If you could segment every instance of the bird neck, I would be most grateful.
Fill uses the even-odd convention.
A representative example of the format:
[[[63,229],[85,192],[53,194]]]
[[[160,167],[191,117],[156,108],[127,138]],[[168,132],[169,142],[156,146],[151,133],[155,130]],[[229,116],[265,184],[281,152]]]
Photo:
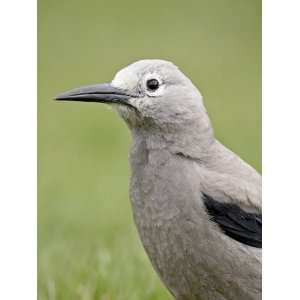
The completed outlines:
[[[200,122],[194,123],[188,122],[185,124],[165,124],[158,126],[151,126],[150,128],[140,127],[132,129],[132,133],[134,144],[137,147],[142,144],[148,151],[155,150],[167,150],[173,154],[177,154],[195,159],[202,159],[207,156],[211,148],[215,141],[213,130],[208,119],[201,123]]]

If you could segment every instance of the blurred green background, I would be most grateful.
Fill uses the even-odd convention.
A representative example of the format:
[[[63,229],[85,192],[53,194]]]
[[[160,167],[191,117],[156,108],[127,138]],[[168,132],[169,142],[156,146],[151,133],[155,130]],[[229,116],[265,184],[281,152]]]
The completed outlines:
[[[173,61],[186,73],[201,90],[214,126],[217,138],[260,171],[261,167],[261,2],[256,0],[246,1],[237,0],[153,1],[39,0],[38,5],[38,156],[38,245],[39,299],[57,299],[140,300],[171,299],[154,272],[143,250],[133,223],[128,194],[129,168],[127,159],[130,137],[126,127],[114,112],[101,105],[86,103],[56,103],[51,99],[57,94],[68,89],[82,85],[110,81],[117,70],[134,61],[144,58],[160,58]]]

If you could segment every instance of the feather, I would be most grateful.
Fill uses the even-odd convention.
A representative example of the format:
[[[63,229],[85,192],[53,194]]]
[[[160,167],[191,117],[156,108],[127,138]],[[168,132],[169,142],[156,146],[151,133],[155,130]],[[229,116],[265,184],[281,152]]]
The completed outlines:
[[[262,248],[262,215],[260,214],[249,213],[245,211],[235,204],[223,203],[215,200],[207,194],[203,194],[203,200],[207,211],[211,218],[211,220],[218,224],[219,226],[225,234],[239,242],[250,246],[258,248]]]

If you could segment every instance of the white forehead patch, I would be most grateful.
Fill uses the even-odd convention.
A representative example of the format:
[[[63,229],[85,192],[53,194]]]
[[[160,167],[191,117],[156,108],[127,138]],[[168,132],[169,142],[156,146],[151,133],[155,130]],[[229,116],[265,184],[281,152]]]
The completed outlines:
[[[174,69],[174,65],[171,63],[166,61],[153,59],[149,59],[151,60],[141,60],[134,63],[124,68],[117,73],[112,81],[112,85],[118,88],[129,90],[133,90],[136,86],[140,80],[142,75],[148,70],[152,70],[169,67],[172,66]]]
[[[137,83],[139,79],[136,71],[135,68],[130,68],[132,67],[128,66],[118,72],[115,76],[111,83],[112,85],[113,86],[122,89],[129,90],[133,90],[136,86]]]

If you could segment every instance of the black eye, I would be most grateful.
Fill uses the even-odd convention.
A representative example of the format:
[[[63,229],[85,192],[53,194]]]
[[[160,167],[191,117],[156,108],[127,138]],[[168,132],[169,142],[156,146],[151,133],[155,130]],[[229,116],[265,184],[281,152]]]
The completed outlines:
[[[153,91],[157,90],[159,87],[159,81],[156,79],[150,79],[146,81],[147,88],[148,90]]]

